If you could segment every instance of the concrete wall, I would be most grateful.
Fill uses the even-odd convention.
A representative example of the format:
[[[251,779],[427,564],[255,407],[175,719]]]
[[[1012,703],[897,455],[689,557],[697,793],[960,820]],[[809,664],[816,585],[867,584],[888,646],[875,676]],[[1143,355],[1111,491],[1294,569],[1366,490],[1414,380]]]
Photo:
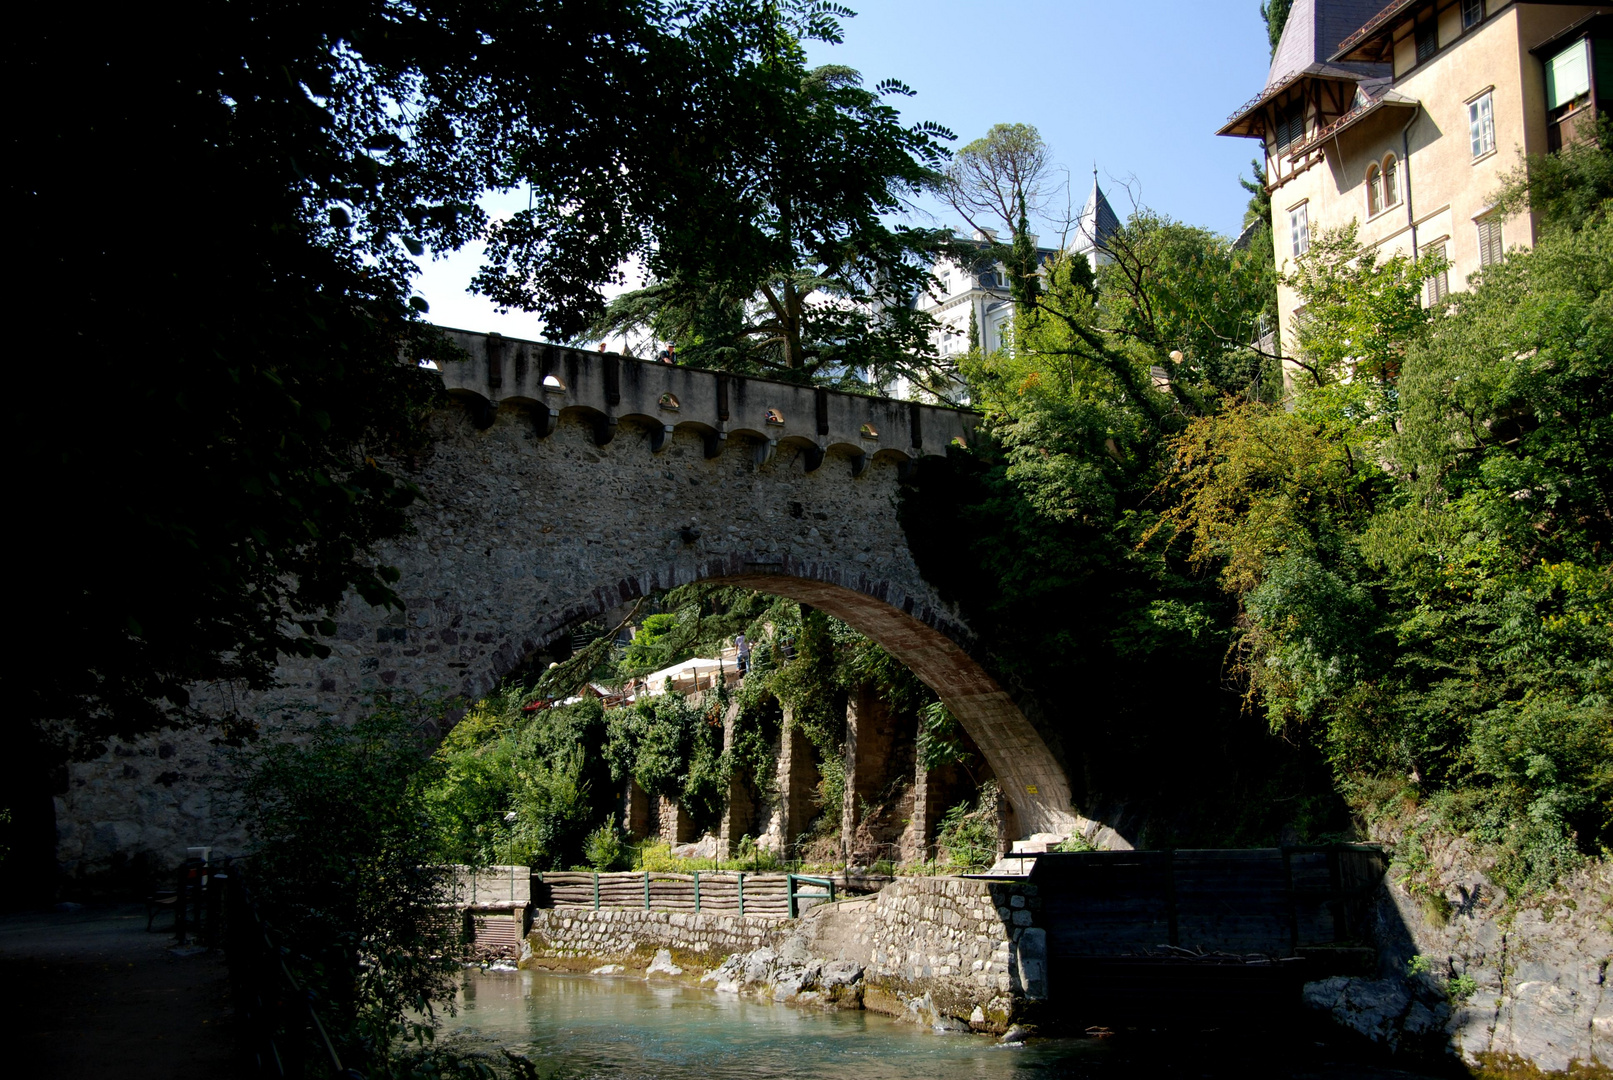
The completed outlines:
[[[429,452],[405,470],[422,494],[411,512],[412,533],[382,548],[380,558],[399,569],[404,612],[377,610],[352,597],[334,614],[338,627],[329,659],[284,659],[277,689],[256,695],[228,685],[197,687],[192,701],[211,715],[242,714],[263,723],[357,715],[372,692],[389,689],[480,698],[576,621],[601,615],[656,590],[708,579],[793,597],[838,616],[880,643],[936,690],[978,743],[1032,831],[1069,831],[1075,821],[1063,769],[1012,700],[968,654],[969,630],[920,576],[896,517],[901,454],[884,452],[892,423],[881,419],[880,444],[855,477],[839,437],[885,409],[901,428],[911,409],[907,404],[830,394],[826,465],[807,472],[813,450],[787,437],[746,447],[733,427],[716,457],[707,457],[707,421],[680,421],[669,436],[622,413],[610,441],[601,447],[592,406],[568,404],[551,431],[540,434],[530,405],[516,398],[479,417],[472,401],[431,415]],[[60,861],[70,873],[93,873],[142,854],[158,865],[175,865],[190,844],[235,850],[221,753],[205,730],[120,744],[100,760],[74,765],[57,804]],[[681,417],[689,417],[716,375],[624,361],[618,374],[623,404],[636,377],[643,394],[654,390],[652,375],[682,381]],[[812,389],[751,382],[743,400],[734,381],[728,406],[737,426],[743,401],[813,418],[819,396]],[[586,353],[574,366],[560,365],[573,403],[597,382],[602,406],[609,399]],[[522,379],[507,341],[496,349],[505,367],[504,388],[530,385],[541,368],[530,355]],[[933,433],[952,412],[919,408],[925,449],[941,449]]]

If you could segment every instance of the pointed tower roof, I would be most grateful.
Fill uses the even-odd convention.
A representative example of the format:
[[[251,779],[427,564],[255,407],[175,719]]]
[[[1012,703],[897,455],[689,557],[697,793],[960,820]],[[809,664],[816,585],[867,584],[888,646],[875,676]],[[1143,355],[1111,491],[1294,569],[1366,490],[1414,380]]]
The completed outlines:
[[[1077,252],[1091,252],[1106,244],[1109,239],[1122,226],[1120,221],[1099,185],[1097,170],[1095,166],[1093,188],[1088,200],[1077,221],[1076,235],[1070,249]]]
[[[1371,20],[1381,7],[1381,0],[1294,0],[1268,71],[1268,78],[1263,90],[1234,114],[1217,134],[1257,137],[1260,130],[1255,116],[1266,103],[1292,84],[1306,77],[1354,82],[1391,74],[1391,65],[1383,63],[1353,62],[1335,62],[1330,59],[1343,41]]]

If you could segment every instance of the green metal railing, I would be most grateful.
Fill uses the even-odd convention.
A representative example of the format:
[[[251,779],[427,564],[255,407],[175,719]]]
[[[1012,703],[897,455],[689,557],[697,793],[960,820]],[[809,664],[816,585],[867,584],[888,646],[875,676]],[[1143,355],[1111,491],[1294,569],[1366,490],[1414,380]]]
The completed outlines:
[[[799,899],[823,899],[832,903],[836,900],[835,884],[832,878],[814,877],[788,874],[788,911],[791,918],[799,918]],[[809,885],[825,888],[827,892],[798,892],[798,883],[805,883]]]

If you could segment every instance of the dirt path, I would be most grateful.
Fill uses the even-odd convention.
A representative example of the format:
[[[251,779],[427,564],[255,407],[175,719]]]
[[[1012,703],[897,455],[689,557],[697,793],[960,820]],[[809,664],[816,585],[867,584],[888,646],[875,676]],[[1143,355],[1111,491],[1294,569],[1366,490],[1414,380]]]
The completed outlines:
[[[246,1074],[234,1054],[225,967],[220,954],[177,957],[168,951],[174,940],[170,933],[148,933],[142,905],[107,905],[75,911],[0,915],[0,1001],[14,1055],[6,1071],[20,1077],[140,1080],[217,1080]]]

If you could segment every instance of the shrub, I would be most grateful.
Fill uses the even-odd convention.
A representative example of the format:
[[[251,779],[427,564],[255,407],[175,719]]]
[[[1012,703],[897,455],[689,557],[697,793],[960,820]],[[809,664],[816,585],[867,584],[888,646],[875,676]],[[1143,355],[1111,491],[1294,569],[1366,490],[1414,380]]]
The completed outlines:
[[[601,825],[587,836],[583,849],[584,859],[596,870],[601,872],[627,869],[628,851],[619,828],[612,821]]]
[[[995,860],[998,837],[998,793],[995,783],[983,784],[976,802],[964,801],[951,808],[943,817],[937,834],[937,846],[946,856],[948,862],[956,869],[971,869],[989,867]]]
[[[403,696],[378,699],[370,715],[349,728],[328,722],[286,728],[240,752],[236,762],[240,820],[250,838],[249,873],[262,915],[285,952],[285,961],[309,991],[344,1060],[372,1068],[385,1062],[395,1040],[428,1041],[436,1009],[452,1010],[463,948],[456,921],[442,917],[455,886],[423,788],[421,773],[431,768],[422,731],[432,704]]]

